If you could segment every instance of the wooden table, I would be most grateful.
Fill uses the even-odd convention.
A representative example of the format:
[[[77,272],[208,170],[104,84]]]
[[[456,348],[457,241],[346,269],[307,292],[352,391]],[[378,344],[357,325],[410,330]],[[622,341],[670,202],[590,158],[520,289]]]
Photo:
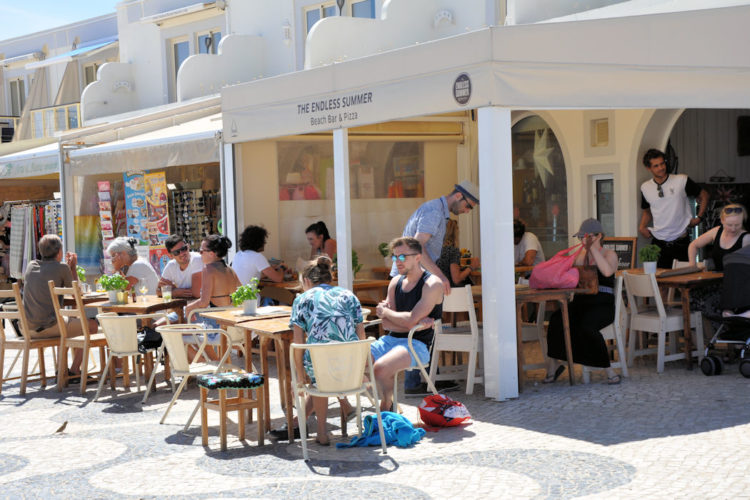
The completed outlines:
[[[100,293],[91,293],[81,294],[83,304],[86,305],[96,302],[106,301],[108,298],[107,292],[102,292]],[[75,299],[71,296],[65,296],[63,304],[65,306],[76,306]]]
[[[661,287],[674,288],[680,291],[683,317],[683,325],[685,344],[685,352],[687,367],[688,370],[692,370],[691,322],[690,317],[690,290],[719,282],[723,279],[723,273],[711,271],[703,271],[692,273],[664,277],[660,277],[659,272],[667,270],[659,269],[656,274],[656,278],[657,284]],[[634,274],[643,274],[643,268],[625,270],[629,273]],[[697,346],[700,350],[703,346]]]
[[[516,296],[517,356],[519,393],[522,391],[524,378],[524,358],[522,346],[522,325],[520,320],[522,313],[522,308],[525,303],[541,303],[549,301],[559,302],[561,306],[565,347],[568,366],[569,381],[570,385],[574,385],[573,359],[570,335],[570,329],[568,311],[568,303],[572,298],[574,294],[588,292],[588,289],[542,289],[520,288],[516,287]]]

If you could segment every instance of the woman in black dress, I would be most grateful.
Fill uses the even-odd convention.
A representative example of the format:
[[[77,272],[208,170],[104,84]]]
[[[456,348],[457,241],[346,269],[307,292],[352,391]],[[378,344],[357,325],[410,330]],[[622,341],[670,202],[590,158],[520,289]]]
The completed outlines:
[[[586,219],[575,236],[581,239],[585,249],[576,258],[575,265],[593,265],[597,268],[599,291],[594,295],[578,294],[568,306],[571,343],[574,362],[588,366],[606,368],[609,384],[620,384],[620,376],[611,368],[608,350],[600,330],[614,321],[615,304],[613,291],[618,259],[616,253],[601,246],[601,242],[604,236],[602,226],[597,219]],[[565,366],[560,362],[567,360],[565,349],[561,310],[557,310],[550,318],[547,337],[548,354],[547,375],[543,382],[548,383],[554,382],[563,373]]]

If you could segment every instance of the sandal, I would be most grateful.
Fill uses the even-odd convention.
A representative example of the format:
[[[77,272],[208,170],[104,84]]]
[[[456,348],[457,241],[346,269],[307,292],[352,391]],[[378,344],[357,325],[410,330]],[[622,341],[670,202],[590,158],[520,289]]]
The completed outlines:
[[[609,377],[607,380],[607,385],[617,385],[621,383],[621,379],[620,375],[614,375],[613,377]]]
[[[563,365],[559,365],[557,369],[555,371],[553,375],[549,375],[544,378],[542,382],[542,383],[547,384],[555,382],[565,370],[565,366]]]

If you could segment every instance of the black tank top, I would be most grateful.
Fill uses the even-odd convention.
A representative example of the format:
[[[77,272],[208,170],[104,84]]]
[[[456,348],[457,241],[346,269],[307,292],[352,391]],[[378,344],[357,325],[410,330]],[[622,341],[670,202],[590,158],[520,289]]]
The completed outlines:
[[[733,246],[728,249],[723,249],[720,245],[720,239],[723,232],[723,225],[718,227],[719,229],[714,240],[711,255],[714,262],[715,270],[720,272],[723,271],[723,257],[726,255],[742,248],[742,243],[744,238],[748,233],[743,231]]]
[[[424,271],[422,275],[410,292],[403,292],[402,285],[405,276],[401,276],[397,283],[395,291],[395,304],[397,312],[411,311],[421,299],[424,285],[426,281],[431,275],[428,271]],[[414,333],[413,338],[422,342],[429,347],[433,339],[434,331],[432,328],[419,331]],[[437,320],[442,318],[442,303],[436,305],[428,315],[428,317]],[[408,338],[408,332],[389,332],[393,337],[402,338]]]

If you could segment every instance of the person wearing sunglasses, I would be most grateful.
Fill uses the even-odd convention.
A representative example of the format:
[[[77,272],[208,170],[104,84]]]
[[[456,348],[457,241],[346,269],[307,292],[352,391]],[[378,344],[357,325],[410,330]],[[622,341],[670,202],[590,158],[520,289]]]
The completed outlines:
[[[653,244],[659,246],[661,250],[657,264],[658,268],[671,268],[673,259],[684,261],[688,259],[688,247],[690,243],[689,229],[696,226],[701,222],[708,207],[709,193],[684,174],[669,174],[664,153],[656,149],[648,149],[643,158],[643,163],[653,177],[641,185],[641,201],[642,215],[638,231],[646,238],[651,238]],[[688,197],[698,198],[699,204],[697,216],[693,218]],[[653,226],[647,226],[653,220]]]
[[[690,244],[688,250],[688,261],[692,264],[696,263],[697,250],[711,244],[712,248],[709,256],[713,261],[713,266],[716,271],[723,272],[723,260],[724,256],[750,244],[750,234],[745,230],[744,225],[747,219],[747,213],[745,207],[739,204],[729,204],[722,208],[720,218],[721,224],[704,233]]]
[[[394,379],[394,373],[417,365],[416,359],[408,348],[408,331],[415,326],[421,324],[428,328],[415,332],[412,343],[417,356],[424,365],[430,362],[429,348],[433,338],[433,325],[435,320],[442,317],[443,288],[439,279],[423,268],[422,258],[423,250],[421,243],[415,238],[401,236],[390,243],[392,260],[399,274],[392,278],[388,286],[387,299],[379,303],[376,308],[376,315],[382,319],[382,326],[389,333],[381,337],[371,345],[371,353],[375,362],[373,366],[378,387],[382,391],[381,410],[386,411],[391,409]]]
[[[158,284],[160,288],[164,286],[171,286],[173,297],[190,298],[199,297],[201,288],[201,273],[204,266],[199,252],[190,252],[190,247],[182,235],[172,234],[165,241],[165,248],[172,258],[165,267]]]

